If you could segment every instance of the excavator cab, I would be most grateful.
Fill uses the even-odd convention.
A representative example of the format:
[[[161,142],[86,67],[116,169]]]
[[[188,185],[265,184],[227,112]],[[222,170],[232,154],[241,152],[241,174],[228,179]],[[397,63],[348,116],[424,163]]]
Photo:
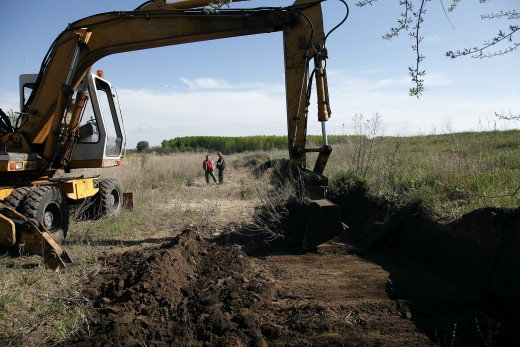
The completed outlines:
[[[83,108],[79,123],[73,127],[75,142],[73,151],[64,169],[93,168],[100,168],[120,166],[120,160],[124,155],[126,140],[121,114],[116,91],[108,81],[103,78],[103,72],[99,69],[96,74],[87,73],[76,91],[76,96],[86,92],[87,100]],[[26,100],[30,94],[39,74],[25,74],[20,76],[20,100],[22,108]],[[67,108],[67,114],[64,118],[64,127],[69,127],[77,98],[73,97]]]
[[[98,71],[98,74],[88,74],[79,88],[88,92],[90,102],[86,105],[83,116],[78,128],[78,139],[76,144],[68,167],[73,168],[93,168],[92,164],[100,168],[118,166],[120,165],[120,160],[124,155],[126,140],[125,134],[116,92],[109,82],[101,77],[102,73]]]

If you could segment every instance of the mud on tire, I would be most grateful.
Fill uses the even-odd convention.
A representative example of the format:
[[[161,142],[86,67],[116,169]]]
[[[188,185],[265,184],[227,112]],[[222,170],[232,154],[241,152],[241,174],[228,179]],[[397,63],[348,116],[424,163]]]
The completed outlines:
[[[67,200],[58,188],[50,186],[41,186],[28,193],[21,206],[20,211],[29,218],[35,220],[49,231],[58,244],[62,243],[67,235],[69,223],[69,210]]]

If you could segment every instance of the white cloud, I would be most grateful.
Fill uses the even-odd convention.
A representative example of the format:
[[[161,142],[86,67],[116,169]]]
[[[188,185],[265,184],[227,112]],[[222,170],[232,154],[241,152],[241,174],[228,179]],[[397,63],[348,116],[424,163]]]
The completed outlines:
[[[263,83],[247,82],[234,85],[224,80],[210,79],[186,80],[185,83],[194,87],[186,91],[172,90],[166,93],[157,93],[151,90],[119,90],[119,96],[125,122],[129,148],[133,148],[138,141],[145,140],[152,145],[160,145],[162,140],[183,136],[204,135],[223,136],[274,135],[286,135],[287,129],[284,86],[280,85],[267,85]],[[332,115],[327,125],[329,135],[349,133],[354,114],[362,114],[369,118],[377,112],[382,116],[384,134],[400,136],[446,132],[449,124],[450,131],[473,131],[490,130],[495,126],[496,118],[493,112],[506,109],[516,113],[520,108],[520,101],[512,95],[483,98],[450,86],[460,82],[457,78],[442,74],[429,75],[429,86],[433,86],[419,99],[408,96],[407,91],[410,82],[407,76],[378,79],[357,77],[348,77],[343,71],[333,71],[334,76],[329,75],[329,87]],[[321,134],[321,125],[317,120],[314,96],[309,111],[308,134]],[[500,123],[499,127],[514,127],[520,125]]]
[[[430,36],[426,36],[423,40],[423,42],[433,43],[437,43],[442,41],[441,37],[438,35],[428,35]]]
[[[192,80],[185,78],[179,78],[190,90],[213,89],[228,89],[230,86],[226,81],[213,78],[204,77],[202,78],[197,78]]]
[[[4,93],[0,93],[0,108],[1,108],[5,111],[7,111],[12,110],[16,112],[20,111],[20,103],[18,94],[14,93],[2,92]]]
[[[269,84],[261,82],[249,82],[231,83],[225,80],[208,77],[203,77],[201,78],[190,79],[184,78],[179,78],[183,84],[187,86],[189,90],[193,91],[210,90],[260,90],[274,92],[284,92],[284,86],[282,83],[278,84]]]
[[[411,78],[407,75],[403,74],[396,75],[388,71],[380,71],[371,73],[357,72],[350,72],[338,70],[328,72],[329,80],[329,89],[339,89],[348,92],[372,92],[376,90],[403,93],[401,94],[407,95],[408,88],[412,86]],[[443,73],[433,73],[426,76],[425,87],[431,89],[436,87],[454,85],[461,81],[464,77],[451,75]]]
[[[382,70],[377,70],[373,69],[375,70],[362,70],[357,72],[358,74],[367,75],[381,74],[382,72]]]
[[[268,93],[256,90],[246,91],[216,91],[212,90],[184,92],[175,92],[159,94],[146,90],[127,90],[119,90],[119,97],[122,110],[127,138],[128,147],[133,148],[138,141],[145,140],[152,145],[159,145],[162,140],[183,136],[205,135],[222,136],[232,136],[268,134],[285,134],[287,121],[285,115],[285,93]]]
[[[401,86],[405,86],[405,85],[410,83],[409,79],[406,75],[402,77],[392,78],[388,78],[377,80],[371,83],[366,84],[369,90],[387,88]]]
[[[351,124],[353,115],[362,113],[365,117],[370,117],[376,113],[381,115],[386,135],[395,135],[399,136],[423,134],[431,133],[434,128],[439,132],[454,131],[482,131],[493,130],[496,125],[498,129],[508,129],[520,126],[517,122],[497,122],[494,112],[503,110],[505,105],[513,110],[520,110],[520,100],[508,97],[490,99],[474,97],[470,94],[426,93],[419,100],[399,91],[344,91],[336,92],[331,88],[331,103],[334,123],[330,133],[344,133],[348,128],[343,127],[343,124]],[[447,120],[449,120],[451,130],[447,128]]]
[[[456,77],[452,75],[448,75],[443,73],[434,73],[430,74],[427,74],[425,78],[426,88],[431,87],[454,85],[461,81],[461,77]],[[408,79],[408,83],[412,83],[409,77]]]

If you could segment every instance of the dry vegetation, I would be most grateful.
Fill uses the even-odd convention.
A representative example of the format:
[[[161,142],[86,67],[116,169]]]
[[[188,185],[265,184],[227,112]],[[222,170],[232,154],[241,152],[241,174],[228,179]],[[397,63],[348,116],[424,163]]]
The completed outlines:
[[[97,261],[106,250],[123,249],[132,246],[143,247],[147,244],[161,242],[189,227],[207,236],[218,234],[224,229],[239,229],[242,223],[251,223],[255,206],[271,201],[266,194],[271,187],[265,178],[252,176],[250,172],[268,159],[279,159],[287,156],[284,151],[234,154],[227,156],[228,170],[236,175],[222,186],[216,185],[206,186],[201,166],[205,153],[175,154],[164,156],[145,155],[126,158],[121,168],[100,172],[103,176],[119,178],[124,190],[133,192],[134,210],[124,210],[121,217],[93,222],[82,220],[72,222],[65,246],[75,263],[69,270],[54,274],[45,269],[39,257],[30,256],[14,257],[7,255],[0,257],[0,270],[3,278],[0,287],[0,345],[40,345],[55,344],[66,339],[82,324],[86,324],[91,308],[80,286],[103,266]],[[520,147],[518,143],[518,131],[457,134],[411,138],[384,138],[360,133],[335,146],[326,174],[331,178],[332,189],[336,191],[343,189],[345,180],[357,180],[368,186],[371,194],[388,200],[406,202],[420,200],[442,219],[449,220],[482,206],[517,207],[520,202],[518,187],[520,180]]]
[[[393,203],[402,204],[420,202],[438,220],[446,222],[459,218],[464,214],[482,207],[516,207],[520,205],[520,144],[518,140],[520,130],[496,131],[476,133],[461,133],[403,138],[399,137],[371,137],[363,136],[348,139],[342,144],[335,147],[334,159],[325,174],[331,178],[333,188],[341,190],[341,184],[346,180],[354,180],[366,185],[370,194]]]
[[[0,288],[0,345],[45,345],[63,341],[80,325],[86,323],[90,308],[89,303],[81,289],[81,285],[100,270],[99,257],[107,249],[122,251],[132,246],[143,247],[151,243],[159,243],[176,235],[187,227],[193,228],[203,235],[219,234],[223,228],[239,228],[242,223],[250,223],[254,207],[259,203],[259,194],[267,189],[267,183],[261,179],[253,180],[249,172],[262,162],[275,157],[281,157],[284,153],[246,153],[226,157],[229,172],[239,169],[233,181],[226,181],[223,186],[216,185],[206,186],[201,165],[205,153],[158,156],[148,155],[126,158],[121,168],[100,172],[103,176],[119,178],[124,190],[133,192],[134,210],[124,210],[119,218],[98,221],[76,220],[71,223],[65,246],[75,264],[65,272],[52,274],[43,265],[39,256],[14,257],[6,254],[0,258],[0,269],[3,279]],[[85,170],[84,174],[96,174],[97,172]]]

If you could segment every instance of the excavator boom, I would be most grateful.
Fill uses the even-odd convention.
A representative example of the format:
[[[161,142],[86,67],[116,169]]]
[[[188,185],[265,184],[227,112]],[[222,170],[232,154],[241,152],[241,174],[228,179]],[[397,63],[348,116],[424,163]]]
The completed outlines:
[[[53,181],[52,176],[57,169],[94,168],[118,166],[123,155],[125,138],[116,98],[109,82],[89,72],[95,62],[109,55],[133,51],[218,39],[283,31],[283,40],[287,111],[288,149],[294,172],[305,188],[299,192],[309,201],[309,221],[303,247],[310,248],[329,239],[343,228],[337,206],[325,199],[326,178],[322,174],[331,151],[326,138],[325,124],[331,114],[327,85],[325,62],[328,57],[321,5],[324,0],[296,0],[293,5],[286,7],[263,7],[247,9],[222,9],[216,13],[200,7],[208,5],[211,0],[184,0],[168,3],[163,0],[152,0],[133,10],[103,13],[84,18],[71,24],[56,38],[43,61],[38,76],[27,75],[32,92],[23,105],[23,120],[17,128],[5,127],[0,135],[4,154],[0,155],[1,184],[7,184],[6,188],[0,190],[0,197],[8,196],[11,208],[26,210],[37,217],[40,210],[24,203],[26,197],[31,197],[37,205],[48,201],[59,220],[65,221],[63,202],[92,197],[99,203],[103,201],[120,201],[120,188],[112,181],[84,178],[66,181]],[[313,80],[315,80],[318,118],[323,130],[323,145],[318,148],[306,148],[308,112]],[[0,224],[8,237],[20,234],[6,213]],[[313,171],[306,169],[306,156],[307,152],[319,152]],[[108,122],[106,110],[110,112],[116,135],[111,138],[103,124]],[[94,111],[87,110],[90,101]]]
[[[300,0],[290,7],[278,8],[221,11],[217,14],[209,13],[201,9],[180,10],[175,6],[182,7],[209,1],[186,1],[167,4],[161,1],[155,1],[134,11],[106,13],[92,16],[75,22],[60,34],[52,46],[43,64],[32,95],[26,103],[24,111],[27,115],[27,119],[18,131],[32,148],[50,163],[55,162],[52,157],[55,152],[56,130],[61,123],[73,92],[94,63],[104,57],[112,54],[201,41],[281,31],[284,35],[285,71],[286,77],[288,128],[290,147],[304,148],[307,118],[305,114],[308,65],[313,58],[320,70],[326,56],[320,0]],[[319,96],[319,109],[327,108],[328,97],[322,86]],[[322,110],[319,121],[327,121],[328,114]],[[296,166],[302,155],[295,152],[294,158]],[[318,81],[322,81],[324,74],[320,72]]]

